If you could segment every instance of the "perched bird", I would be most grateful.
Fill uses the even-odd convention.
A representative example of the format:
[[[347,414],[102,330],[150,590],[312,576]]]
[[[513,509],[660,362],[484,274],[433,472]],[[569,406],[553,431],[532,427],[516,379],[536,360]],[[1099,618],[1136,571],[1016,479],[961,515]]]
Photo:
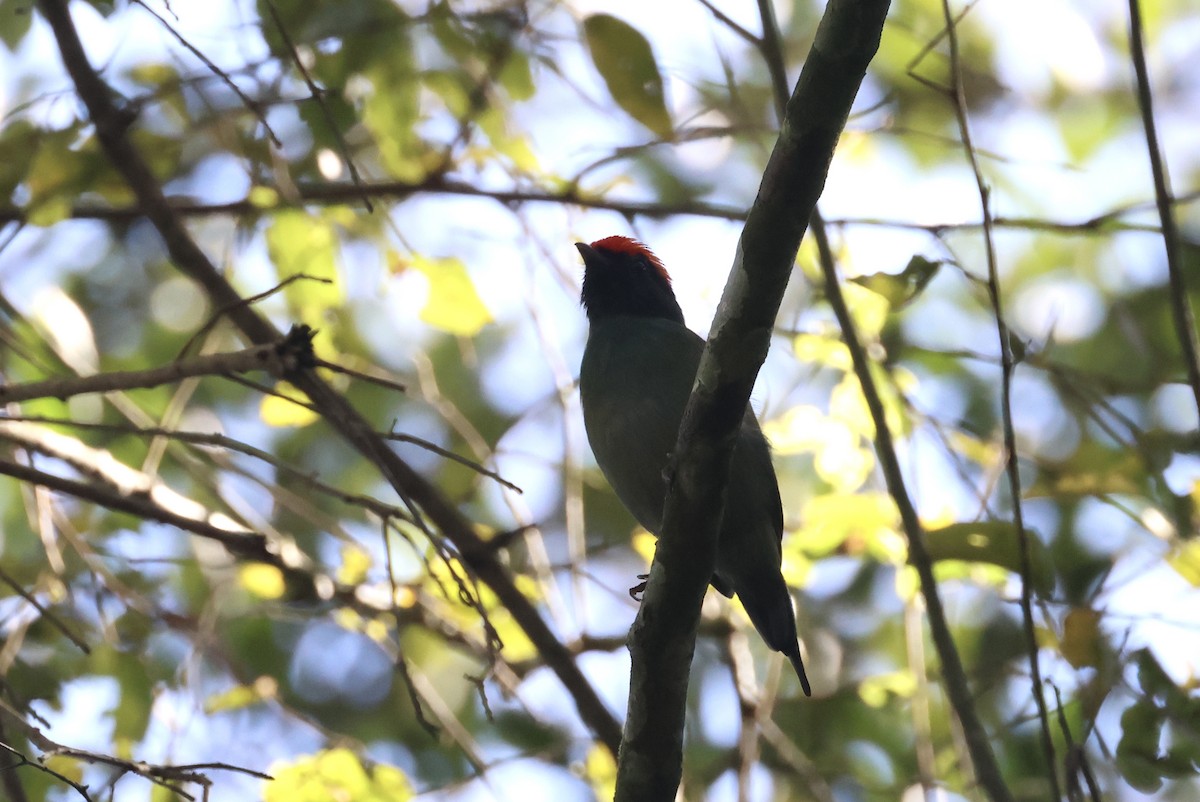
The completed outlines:
[[[599,466],[623,504],[644,528],[659,536],[667,485],[663,478],[702,356],[704,340],[687,328],[663,263],[643,244],[627,237],[611,236],[589,244],[575,243],[585,263],[581,300],[589,321],[589,334],[580,369],[580,391],[587,435]],[[781,573],[782,505],[768,445],[748,405],[734,448],[712,586],[725,596],[738,595],[756,629],[770,648],[789,656],[806,695],[812,695],[800,653],[791,598]]]

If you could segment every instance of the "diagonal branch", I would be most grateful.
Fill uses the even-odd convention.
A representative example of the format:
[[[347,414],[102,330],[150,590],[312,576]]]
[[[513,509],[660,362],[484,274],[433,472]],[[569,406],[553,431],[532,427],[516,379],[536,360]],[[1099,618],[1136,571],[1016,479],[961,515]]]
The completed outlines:
[[[597,738],[615,755],[620,741],[620,726],[572,658],[527,597],[518,588],[492,548],[479,537],[471,521],[433,485],[399,458],[350,404],[309,369],[288,376],[343,439],[373,463],[405,503],[420,509],[457,548],[463,563],[494,592],[574,699],[581,717]],[[204,288],[217,308],[229,308],[229,318],[253,344],[277,342],[280,334],[254,310],[240,303],[238,294],[193,240],[181,219],[168,202],[150,168],[126,135],[130,120],[115,104],[113,93],[89,63],[69,13],[67,0],[39,0],[37,7],[51,27],[65,66],[96,128],[96,134],[114,167],[123,175],[137,199],[140,210],[157,229],[177,267]]]
[[[682,774],[682,745],[688,683],[701,604],[713,569],[732,446],[758,372],[767,353],[774,322],[807,223],[822,191],[833,153],[870,60],[876,52],[889,3],[885,0],[831,0],[819,25],[812,48],[787,107],[778,139],[767,165],[754,206],[750,210],[674,450],[675,468],[664,511],[664,526],[642,604],[630,634],[632,665],[628,715],[618,767],[616,800],[673,800]]]
[[[907,489],[881,399],[871,373],[871,364],[859,339],[842,294],[833,257],[827,241],[818,236],[817,240],[827,297],[838,321],[876,431],[875,440],[876,451],[889,493],[896,503],[908,543],[911,564],[917,571],[929,621],[931,638],[938,653],[947,695],[961,724],[980,785],[984,787],[994,802],[1011,802],[1012,796],[1004,782],[987,734],[978,716],[963,666],[948,625],[933,569],[932,559],[926,548],[923,529]]]
[[[0,384],[0,404],[19,402],[43,398],[66,399],[77,395],[150,388],[175,383],[189,377],[238,374],[264,369],[273,376],[281,377],[297,369],[306,358],[311,359],[311,330],[299,340],[289,337],[276,344],[261,345],[235,352],[211,354],[174,362],[157,368],[133,371],[114,371],[85,376],[75,376],[18,384]]]
[[[1184,276],[1179,234],[1172,207],[1173,202],[1167,170],[1159,144],[1153,108],[1152,92],[1145,58],[1139,0],[1129,0],[1131,58],[1135,69],[1137,94],[1152,172],[1157,210],[1160,218],[1171,291],[1170,297],[1179,345],[1183,354],[1188,380],[1199,412],[1200,410],[1200,357],[1198,353],[1196,325]]]

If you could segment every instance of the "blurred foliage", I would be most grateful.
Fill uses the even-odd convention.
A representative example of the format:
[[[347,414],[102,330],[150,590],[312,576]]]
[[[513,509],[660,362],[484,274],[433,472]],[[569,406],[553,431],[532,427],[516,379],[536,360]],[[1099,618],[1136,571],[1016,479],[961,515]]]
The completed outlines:
[[[614,708],[625,696],[628,593],[654,549],[603,483],[583,440],[573,381],[585,334],[572,241],[632,230],[663,255],[694,329],[711,314],[737,239],[727,211],[749,206],[776,132],[769,72],[752,38],[761,28],[753,3],[671,3],[435,2],[263,0],[204,4],[77,1],[71,6],[92,61],[130,113],[129,135],[209,255],[277,326],[312,325],[317,355],[354,372],[321,371],[478,528]],[[30,801],[73,798],[67,781],[87,784],[94,799],[171,799],[175,794],[95,755],[160,765],[205,764],[216,798],[339,799],[611,798],[616,771],[511,615],[389,489],[285,381],[258,387],[214,375],[146,389],[8,405],[7,410],[105,455],[100,467],[33,450],[0,425],[3,459],[105,486],[110,463],[157,480],[213,514],[260,533],[313,579],[233,558],[213,541],[16,481],[0,482],[0,740],[32,759],[47,753],[36,732],[78,750],[6,772]],[[1181,355],[1119,5],[1054,0],[1038,7],[972,3],[957,29],[967,107],[994,207],[999,274],[1018,367],[1012,402],[1030,553],[1035,631],[1064,788],[1086,762],[1106,798],[1193,799],[1200,788],[1198,710],[1200,435]],[[975,194],[944,85],[952,78],[939,0],[898,0],[833,166],[825,207],[848,302],[870,356],[981,715],[1017,799],[1048,797],[1019,604],[1021,559],[1003,462],[999,359]],[[710,597],[695,662],[684,782],[688,798],[749,799],[898,800],[935,785],[957,798],[980,798],[941,685],[898,513],[879,472],[870,417],[806,242],[756,398],[774,449],[788,520],[783,555],[817,696],[809,700],[752,635],[753,676],[732,678],[741,607]],[[49,30],[29,2],[0,4],[0,369],[5,383],[151,367],[243,346],[203,291],[180,276],[76,103]],[[1190,275],[1200,263],[1200,150],[1187,125],[1199,112],[1195,4],[1144,1],[1151,68]],[[789,75],[795,78],[814,35],[819,3],[776,3]],[[218,433],[251,447],[243,451],[138,430]],[[753,707],[760,726],[748,753],[736,735]],[[222,70],[215,74],[167,26]],[[228,767],[271,773],[270,783]]]

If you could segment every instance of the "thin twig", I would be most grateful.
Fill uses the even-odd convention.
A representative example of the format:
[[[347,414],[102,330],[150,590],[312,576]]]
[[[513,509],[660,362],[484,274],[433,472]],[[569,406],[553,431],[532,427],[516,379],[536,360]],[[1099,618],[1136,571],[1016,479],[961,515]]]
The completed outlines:
[[[265,538],[252,532],[229,529],[202,518],[194,518],[158,505],[148,494],[123,494],[116,490],[61,477],[16,463],[0,460],[0,475],[5,475],[79,498],[115,510],[132,514],[146,520],[158,521],[222,543],[232,554],[273,564],[277,561],[267,550]]]
[[[358,370],[316,357],[314,361],[316,367],[327,369],[333,372],[351,377],[383,388],[401,393],[407,392],[407,387],[403,383],[382,375]]]
[[[758,36],[757,36],[739,24],[718,8],[709,0],[698,0],[712,15],[732,32],[757,49],[762,43]]]
[[[1005,784],[988,735],[978,715],[962,662],[948,625],[933,569],[932,560],[924,541],[924,532],[904,479],[881,398],[871,371],[871,366],[843,297],[831,248],[822,227],[815,225],[812,229],[817,246],[827,297],[840,327],[875,428],[876,451],[889,493],[896,503],[909,546],[909,560],[917,572],[925,601],[931,636],[939,657],[947,696],[962,726],[968,749],[976,768],[979,782],[994,802],[1012,802],[1013,797]]]
[[[228,86],[251,112],[257,117],[271,141],[277,147],[283,148],[283,144],[270,125],[259,103],[248,97],[226,72],[213,62],[201,51],[193,45],[163,17],[151,8],[142,0],[132,0],[135,4],[140,6],[157,19],[169,33],[173,35],[179,43],[196,57]]]
[[[5,766],[3,772],[6,778],[6,789],[12,793],[15,800],[19,800],[24,794],[23,787],[18,785],[19,792],[7,782],[10,775],[15,779],[15,769],[25,766],[29,766],[48,775],[53,777],[74,789],[86,802],[92,802],[87,787],[50,768],[39,761],[30,759],[25,755],[11,746],[4,739],[0,741],[0,749],[17,759],[17,764]],[[2,726],[0,726],[0,733],[4,732]]]
[[[89,646],[77,635],[38,601],[34,595],[25,590],[23,586],[0,567],[0,579],[38,611],[44,619],[57,629],[78,648],[85,654],[91,653]]]
[[[402,199],[421,194],[438,194],[488,199],[507,206],[543,203],[574,206],[586,209],[613,211],[623,216],[662,219],[678,216],[689,216],[741,222],[746,218],[746,206],[696,201],[672,203],[626,201],[594,195],[574,189],[563,191],[526,189],[493,190],[435,175],[418,182],[392,181],[371,182],[360,186],[344,182],[298,183],[296,187],[297,198],[291,201],[281,201],[277,208],[290,208],[312,203],[334,205],[356,200],[365,192],[376,198]],[[1121,216],[1141,209],[1144,204],[1135,203],[1080,221],[1059,221],[1036,218],[995,217],[993,227],[1051,232],[1067,236],[1088,236],[1103,232],[1128,231],[1161,234],[1160,226],[1121,222]],[[164,208],[181,217],[236,216],[262,214],[262,206],[248,199],[221,203],[203,203],[181,198],[164,199]],[[879,227],[928,232],[937,235],[952,231],[971,231],[981,228],[980,222],[928,223],[872,217],[827,218],[826,225]],[[72,206],[68,218],[123,222],[134,220],[146,214],[139,205],[114,207],[80,202]],[[0,208],[0,223],[26,220],[27,214],[20,209]],[[1174,198],[1173,205],[1191,204],[1200,199],[1199,191]]]
[[[346,163],[352,182],[360,191],[359,197],[370,214],[375,210],[369,195],[362,188],[363,183],[353,159],[349,147],[324,98],[325,90],[318,86],[306,67],[285,25],[273,0],[267,0],[266,5],[284,44],[287,48],[297,69],[303,78],[310,92],[312,99],[318,104],[329,128],[336,141]]]
[[[296,368],[298,364],[293,353],[279,345],[253,346],[242,351],[204,355],[154,368],[132,371],[114,371],[79,377],[66,377],[35,382],[0,385],[0,404],[19,402],[42,398],[66,399],[77,395],[151,388],[167,384],[174,384],[188,377],[238,374],[252,371],[265,370],[275,376],[283,376]]]
[[[1030,536],[1025,526],[1022,489],[1011,400],[1012,380],[1016,365],[1011,346],[1011,334],[1004,317],[996,253],[990,215],[990,192],[974,150],[964,90],[956,24],[948,0],[942,0],[950,58],[950,70],[952,81],[952,100],[964,151],[970,165],[980,200],[987,271],[987,288],[998,335],[1002,370],[1001,404],[1005,465],[1020,556],[1021,602],[1020,606],[1030,672],[1031,691],[1038,711],[1041,741],[1052,800],[1061,799],[1057,762],[1048,711],[1043,691],[1037,637],[1033,611],[1032,562]]]
[[[73,419],[44,416],[21,415],[0,415],[0,431],[6,421],[18,421],[71,427],[86,430],[109,432],[134,436],[164,437],[186,444],[234,451],[260,460],[306,484],[317,491],[350,505],[360,507],[382,518],[396,518],[410,520],[407,512],[396,506],[365,495],[351,493],[320,481],[316,477],[285,462],[270,453],[249,444],[221,434],[196,432],[158,427],[141,427],[131,424],[113,424],[82,422]]]
[[[472,460],[417,436],[392,431],[382,435],[385,439],[393,441],[411,443],[471,469],[481,475],[485,476],[514,491],[523,494],[523,490],[518,486],[502,477],[497,473]]]
[[[269,289],[249,297],[240,299],[223,307],[212,314],[206,322],[191,336],[178,353],[177,359],[183,358],[191,349],[194,344],[202,339],[227,315],[235,309],[246,307],[273,295],[295,281],[306,280],[327,284],[333,284],[332,279],[299,273],[288,277]]]
[[[1172,199],[1169,178],[1158,140],[1153,108],[1152,92],[1145,57],[1139,0],[1129,0],[1131,57],[1134,65],[1137,85],[1137,96],[1143,124],[1155,190],[1155,195],[1165,249],[1170,287],[1170,298],[1178,341],[1183,354],[1190,387],[1200,414],[1200,357],[1198,353],[1196,325],[1188,294],[1180,244],[1180,237],[1172,209]]]

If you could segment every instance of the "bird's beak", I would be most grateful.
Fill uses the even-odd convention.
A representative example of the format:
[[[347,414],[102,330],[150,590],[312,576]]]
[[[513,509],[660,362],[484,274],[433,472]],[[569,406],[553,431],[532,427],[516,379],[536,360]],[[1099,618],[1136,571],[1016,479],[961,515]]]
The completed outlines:
[[[575,246],[584,260],[585,265],[592,264],[600,261],[600,256],[596,250],[592,248],[589,244],[581,242],[576,242]]]

